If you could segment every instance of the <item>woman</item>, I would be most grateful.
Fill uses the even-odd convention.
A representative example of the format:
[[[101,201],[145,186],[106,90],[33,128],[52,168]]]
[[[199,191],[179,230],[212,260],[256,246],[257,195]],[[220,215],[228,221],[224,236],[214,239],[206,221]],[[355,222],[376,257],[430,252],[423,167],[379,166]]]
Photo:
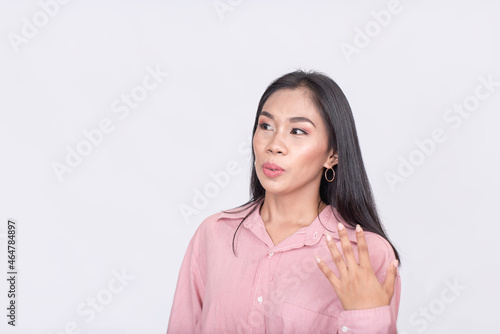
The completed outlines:
[[[201,223],[190,242],[181,266],[167,333],[395,333],[401,285],[398,269],[398,253],[388,239],[380,222],[363,162],[351,109],[342,91],[334,81],[322,73],[295,71],[278,78],[267,88],[260,100],[253,129],[251,200],[237,208],[211,215]]]

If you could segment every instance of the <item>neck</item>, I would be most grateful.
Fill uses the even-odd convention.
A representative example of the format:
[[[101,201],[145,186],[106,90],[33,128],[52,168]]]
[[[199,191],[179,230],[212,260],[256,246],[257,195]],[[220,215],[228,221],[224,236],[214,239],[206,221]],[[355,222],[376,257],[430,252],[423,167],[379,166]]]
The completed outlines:
[[[279,196],[266,193],[263,203],[260,209],[260,214],[265,225],[272,225],[288,227],[299,226],[306,226],[310,224],[327,205],[327,204],[322,201],[319,196],[315,197],[300,196]]]

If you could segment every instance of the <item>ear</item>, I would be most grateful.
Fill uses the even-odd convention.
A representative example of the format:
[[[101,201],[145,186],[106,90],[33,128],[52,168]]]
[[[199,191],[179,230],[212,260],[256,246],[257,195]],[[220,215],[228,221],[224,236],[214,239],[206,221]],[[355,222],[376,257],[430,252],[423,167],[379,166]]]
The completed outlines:
[[[325,163],[324,167],[326,168],[330,168],[338,164],[338,152],[334,152],[332,148],[329,153],[329,157]]]

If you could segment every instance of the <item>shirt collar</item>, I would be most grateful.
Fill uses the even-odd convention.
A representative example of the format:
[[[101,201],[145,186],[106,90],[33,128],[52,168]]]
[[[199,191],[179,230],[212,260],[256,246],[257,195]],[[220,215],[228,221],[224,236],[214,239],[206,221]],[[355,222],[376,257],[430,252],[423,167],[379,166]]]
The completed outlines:
[[[340,240],[337,228],[337,223],[339,222],[343,223],[346,227],[350,226],[343,218],[335,207],[328,205],[319,214],[320,221],[317,216],[310,225],[296,232],[304,235],[304,245],[313,245],[318,243],[323,235],[327,232],[336,240]],[[234,208],[221,213],[218,219],[242,219],[248,214],[249,214],[243,223],[243,226],[252,231],[256,227],[255,224],[258,224],[265,228],[259,211],[264,199],[264,197],[257,202],[250,203],[242,207]],[[355,230],[351,228],[346,228],[349,240],[352,242],[357,243]],[[324,226],[325,226],[329,229],[327,231]],[[281,243],[275,246],[278,247]]]

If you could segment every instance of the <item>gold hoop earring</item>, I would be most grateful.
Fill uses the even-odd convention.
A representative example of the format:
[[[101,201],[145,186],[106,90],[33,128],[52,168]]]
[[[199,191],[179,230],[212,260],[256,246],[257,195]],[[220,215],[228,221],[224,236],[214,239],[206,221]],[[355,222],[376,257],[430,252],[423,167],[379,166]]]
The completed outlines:
[[[334,180],[335,176],[335,172],[332,167],[330,168],[329,168],[325,169],[325,178],[328,182],[332,182]],[[333,173],[333,177],[330,179],[332,180],[328,179],[327,175],[327,171],[330,169],[331,169]]]

